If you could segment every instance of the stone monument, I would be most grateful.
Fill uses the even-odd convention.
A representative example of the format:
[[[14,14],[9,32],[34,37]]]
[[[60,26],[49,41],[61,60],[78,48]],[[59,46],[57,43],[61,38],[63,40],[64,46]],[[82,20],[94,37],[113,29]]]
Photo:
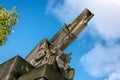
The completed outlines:
[[[80,32],[84,29],[88,22],[94,15],[87,9],[85,9],[72,23],[68,25],[66,24],[64,24],[64,27],[50,40],[44,39],[30,52],[28,56],[24,59],[19,56],[17,56],[0,65],[0,80],[73,80],[75,70],[68,65],[68,64],[70,61],[70,53],[64,53],[64,51],[68,46],[71,43],[75,40]]]

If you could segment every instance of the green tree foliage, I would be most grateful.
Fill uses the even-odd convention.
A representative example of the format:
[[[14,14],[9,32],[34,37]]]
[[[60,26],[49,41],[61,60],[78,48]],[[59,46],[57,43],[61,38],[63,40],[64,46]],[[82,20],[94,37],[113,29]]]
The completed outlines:
[[[12,32],[14,27],[17,23],[17,20],[18,16],[15,8],[11,9],[12,10],[7,10],[3,8],[2,7],[0,4],[0,46],[4,44],[7,40],[7,36]]]

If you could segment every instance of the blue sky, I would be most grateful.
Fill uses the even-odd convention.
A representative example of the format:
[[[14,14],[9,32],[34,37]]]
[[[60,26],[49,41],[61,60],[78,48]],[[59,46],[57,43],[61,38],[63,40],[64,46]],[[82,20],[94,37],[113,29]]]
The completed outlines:
[[[42,39],[47,38],[50,40],[62,27],[64,23],[68,24],[74,20],[85,8],[87,8],[95,14],[95,15],[86,28],[82,32],[78,37],[65,51],[67,53],[72,52],[72,56],[71,63],[70,62],[71,67],[75,68],[75,75],[74,80],[120,80],[120,68],[119,70],[120,64],[120,32],[119,34],[120,28],[119,24],[120,18],[119,16],[120,12],[120,1],[118,0],[65,0],[15,0],[0,0],[0,3],[4,8],[9,9],[13,8],[15,5],[17,11],[19,15],[19,21],[17,25],[15,26],[14,31],[8,38],[8,40],[6,44],[0,47],[0,64],[13,57],[17,55],[21,55],[24,59],[29,53]]]

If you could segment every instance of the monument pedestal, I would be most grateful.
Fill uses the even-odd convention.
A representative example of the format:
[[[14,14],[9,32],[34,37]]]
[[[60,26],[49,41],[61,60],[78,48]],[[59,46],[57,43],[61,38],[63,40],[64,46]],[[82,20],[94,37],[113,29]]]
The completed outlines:
[[[22,75],[28,72],[34,68],[32,65],[19,56],[17,56],[15,57],[0,65],[0,80],[16,80]]]
[[[55,69],[54,68],[52,65],[44,64],[46,65],[43,65],[37,68],[35,68],[28,73],[25,74],[21,76],[18,80],[66,80],[62,74],[62,73],[58,71]]]

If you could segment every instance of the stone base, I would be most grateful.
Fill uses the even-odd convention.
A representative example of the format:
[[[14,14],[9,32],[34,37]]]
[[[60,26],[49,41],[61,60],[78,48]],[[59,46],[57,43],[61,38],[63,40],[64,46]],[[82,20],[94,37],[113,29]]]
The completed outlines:
[[[22,58],[19,56],[17,56],[15,57],[0,65],[0,80],[16,80],[22,75],[28,72],[32,69],[34,68],[34,67]]]
[[[65,75],[63,75],[63,73],[61,71],[59,71],[59,69],[58,70],[57,69],[55,69],[53,65],[48,65],[48,64],[45,64],[37,68],[34,67],[22,58],[20,56],[17,56],[0,65],[0,80],[74,80],[71,78],[69,79],[69,77],[72,77],[74,70],[72,71],[72,73],[70,72],[70,74],[71,76],[67,77]],[[68,78],[68,79],[65,79]],[[65,77],[66,77],[66,78]]]
[[[31,71],[30,72],[25,74],[18,79],[19,80],[66,80],[62,74],[62,73],[59,72],[55,69],[54,69],[52,65],[44,64],[46,65],[41,66],[37,68],[35,68]]]

